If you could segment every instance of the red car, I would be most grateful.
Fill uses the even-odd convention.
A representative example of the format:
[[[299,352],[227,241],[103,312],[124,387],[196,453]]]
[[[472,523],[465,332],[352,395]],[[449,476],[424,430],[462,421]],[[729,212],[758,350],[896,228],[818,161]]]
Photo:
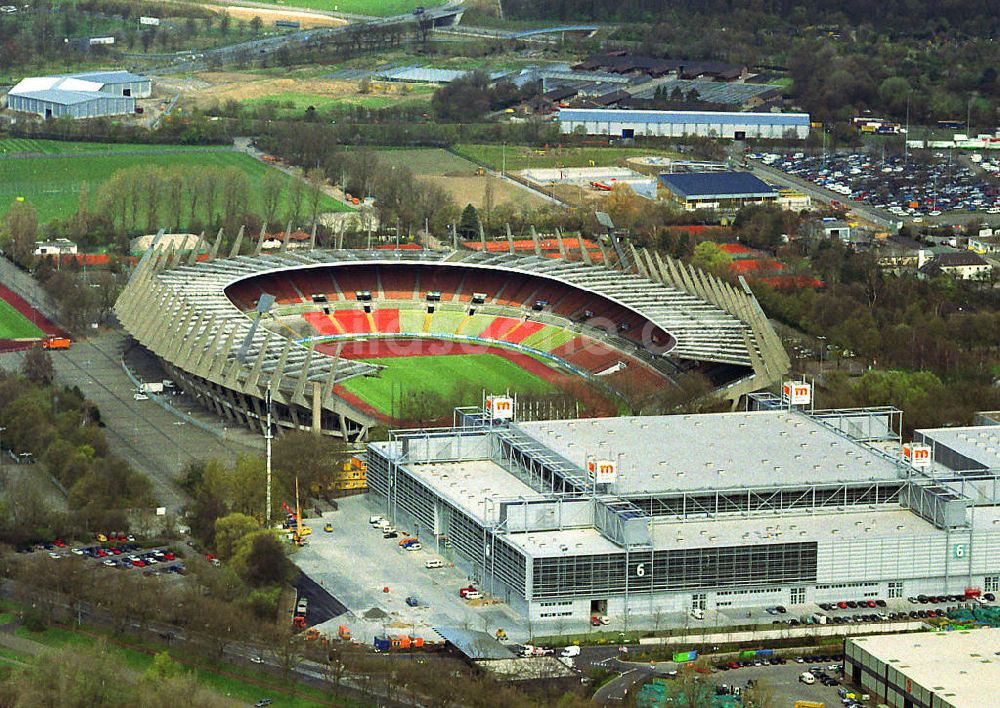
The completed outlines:
[[[870,608],[874,608],[878,606],[875,600],[868,600],[866,605]]]
[[[164,559],[168,561],[172,561],[175,560],[175,554],[171,552],[167,551],[168,552],[164,552]]]
[[[119,548],[113,548],[109,550],[115,555],[120,555],[123,551]]]
[[[841,609],[847,609],[848,606],[846,601],[839,601],[836,606],[840,608]]]
[[[102,558],[107,556],[107,552],[103,549],[98,549],[96,552],[97,557],[98,557]]]
[[[137,559],[131,562],[134,567],[138,567],[141,568],[146,566],[146,562],[141,559]]]
[[[742,666],[737,662],[733,661],[726,663],[726,666],[730,669],[738,669]]]
[[[119,534],[117,537],[117,541],[122,542],[126,542],[128,537],[124,534]]]
[[[59,539],[55,539],[53,542],[53,546],[54,545],[61,548],[66,546],[65,542]]]

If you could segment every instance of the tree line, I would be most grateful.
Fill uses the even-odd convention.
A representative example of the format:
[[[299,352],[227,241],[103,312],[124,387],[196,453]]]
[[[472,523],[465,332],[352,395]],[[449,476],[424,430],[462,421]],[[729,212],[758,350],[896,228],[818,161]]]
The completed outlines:
[[[13,544],[52,538],[57,533],[82,533],[100,529],[126,527],[124,508],[152,506],[152,494],[149,480],[111,452],[103,431],[99,408],[85,399],[78,388],[61,387],[53,384],[54,370],[47,352],[37,347],[26,354],[20,374],[0,370],[0,427],[4,428],[2,442],[4,449],[18,454],[27,453],[68,491],[69,513],[63,514],[50,508],[33,482],[7,496],[0,503],[0,541]]]

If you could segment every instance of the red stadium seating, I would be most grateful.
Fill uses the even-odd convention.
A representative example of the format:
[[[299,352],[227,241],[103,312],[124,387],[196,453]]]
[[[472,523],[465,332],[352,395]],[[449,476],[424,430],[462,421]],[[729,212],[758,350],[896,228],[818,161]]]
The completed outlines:
[[[528,320],[523,322],[518,326],[506,332],[502,340],[513,343],[520,343],[529,336],[541,330],[545,325],[538,322]]]
[[[412,300],[415,287],[417,286],[415,271],[404,271],[403,269],[389,268],[383,268],[379,270],[385,298],[393,300]]]
[[[379,309],[372,312],[375,323],[377,333],[387,334],[400,332],[400,317],[398,309]]]
[[[504,335],[522,322],[521,320],[508,317],[498,316],[481,332],[480,337],[488,339],[502,340]]]
[[[372,332],[369,315],[362,310],[338,310],[333,312],[333,316],[341,326],[346,333],[366,334]]]
[[[339,331],[331,320],[329,316],[321,312],[307,312],[303,314],[303,318],[316,330],[318,335],[323,336],[337,334]]]
[[[373,297],[377,287],[374,267],[366,264],[360,264],[349,268],[339,267],[333,270],[337,281],[347,300],[356,300],[355,292],[366,290],[373,292]]]
[[[428,292],[435,291],[440,292],[443,301],[451,300],[463,281],[463,272],[450,268],[433,268],[423,270],[420,279],[420,299],[425,300]]]

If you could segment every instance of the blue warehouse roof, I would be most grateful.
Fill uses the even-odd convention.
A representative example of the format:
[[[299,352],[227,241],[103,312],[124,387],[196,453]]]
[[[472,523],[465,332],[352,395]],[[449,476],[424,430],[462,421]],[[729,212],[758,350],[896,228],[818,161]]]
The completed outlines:
[[[776,125],[799,126],[809,127],[810,122],[809,114],[801,113],[760,113],[738,112],[682,111],[625,110],[582,109],[563,109],[559,111],[559,121],[686,124]]]
[[[717,173],[693,173],[661,174],[659,178],[661,183],[674,194],[686,198],[748,198],[776,196],[778,191],[749,172],[719,172]]]

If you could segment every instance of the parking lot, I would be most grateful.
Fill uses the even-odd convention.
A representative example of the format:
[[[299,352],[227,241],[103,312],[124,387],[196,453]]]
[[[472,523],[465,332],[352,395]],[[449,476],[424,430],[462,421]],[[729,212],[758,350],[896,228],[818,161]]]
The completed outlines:
[[[995,184],[988,183],[976,169],[939,153],[906,158],[897,155],[885,157],[859,153],[822,155],[808,155],[800,152],[791,154],[759,153],[749,156],[764,164],[842,195],[846,207],[858,203],[885,210],[897,218],[907,218],[915,221],[947,214],[964,213],[1000,214],[1000,192]]]
[[[133,536],[122,534],[107,535],[104,540],[86,544],[68,544],[59,539],[35,545],[20,546],[16,551],[20,554],[46,554],[54,561],[66,558],[78,557],[87,561],[109,568],[139,573],[145,576],[156,576],[173,574],[180,575],[186,574],[186,568],[168,548],[141,548],[136,544]]]
[[[828,706],[844,705],[838,691],[842,686],[841,659],[827,656],[825,663],[798,662],[793,660],[781,665],[760,664],[710,674],[710,679],[715,685],[737,686],[743,689],[751,680],[763,686],[772,697],[774,702],[769,704],[779,708],[791,708],[796,701],[810,701]],[[800,675],[812,668],[817,669],[838,682],[827,686],[818,681],[810,685],[800,681]]]
[[[459,598],[459,589],[468,585],[470,580],[429,542],[418,551],[406,551],[398,544],[404,533],[413,529],[399,528],[397,538],[383,539],[383,533],[369,525],[369,517],[380,512],[369,507],[366,495],[338,500],[339,510],[306,520],[312,531],[307,544],[294,555],[295,562],[306,574],[347,608],[347,612],[318,626],[322,632],[335,635],[340,624],[348,625],[357,641],[370,644],[375,636],[404,632],[420,637],[422,629],[438,626],[455,626],[493,633],[502,626],[514,642],[527,640],[527,632],[506,605],[471,602]],[[424,566],[431,559],[441,560],[444,567],[429,569]],[[326,521],[332,524],[332,532],[323,531]],[[416,599],[416,606],[407,605],[408,596]]]

